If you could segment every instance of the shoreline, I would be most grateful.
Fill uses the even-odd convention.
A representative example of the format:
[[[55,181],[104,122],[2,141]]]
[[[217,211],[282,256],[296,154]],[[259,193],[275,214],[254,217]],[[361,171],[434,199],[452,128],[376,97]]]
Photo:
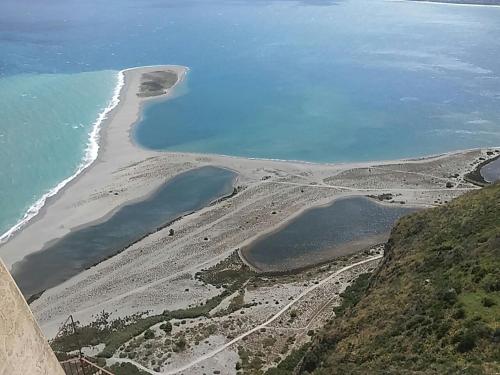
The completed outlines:
[[[113,91],[113,95],[108,104],[95,121],[88,136],[88,140],[82,160],[75,172],[40,197],[25,213],[22,219],[4,233],[0,235],[0,256],[2,246],[6,244],[13,239],[24,230],[28,229],[30,225],[42,219],[48,207],[52,204],[68,189],[75,184],[97,164],[102,161],[103,155],[107,150],[108,144],[107,140],[108,124],[112,122],[114,117],[119,111],[129,93],[130,89],[126,73],[139,70],[150,69],[166,68],[174,70],[178,75],[178,80],[164,95],[148,98],[138,98],[141,105],[138,110],[138,115],[141,114],[143,102],[148,102],[154,100],[168,100],[172,92],[186,77],[189,68],[175,65],[160,65],[156,66],[136,67],[120,70],[117,74],[117,83]],[[129,201],[115,208],[96,221],[103,220],[122,206],[129,203],[133,203],[133,201]],[[133,128],[140,120],[139,115],[136,120],[128,125],[127,135],[131,132]],[[76,229],[87,224],[82,224],[70,229]],[[153,189],[148,195],[152,194],[157,189]],[[141,200],[141,196],[135,200]]]
[[[107,146],[107,123],[112,122],[113,118],[123,104],[130,91],[126,75],[131,72],[145,71],[163,68],[175,70],[178,75],[177,81],[165,94],[157,96],[140,98],[137,113],[135,120],[128,124],[126,132],[131,146],[136,149],[153,154],[165,154],[180,155],[187,154],[200,157],[226,158],[307,165],[322,166],[378,165],[391,164],[398,162],[410,163],[436,159],[465,152],[481,150],[485,147],[454,150],[440,153],[405,157],[398,159],[366,160],[341,162],[318,162],[302,160],[286,159],[260,158],[208,153],[175,152],[147,149],[134,140],[133,133],[134,129],[141,121],[145,105],[157,101],[170,100],[179,85],[184,82],[189,72],[189,67],[174,65],[150,65],[127,68],[117,72],[117,82],[110,100],[93,124],[89,134],[84,156],[73,174],[66,178],[40,197],[36,202],[32,204],[17,223],[0,235],[0,248],[33,222],[43,217],[45,210],[72,184],[76,183],[79,178],[90,170],[92,166],[100,161]],[[415,2],[439,3],[440,2],[419,0]],[[442,4],[468,5],[470,4],[444,3]],[[113,212],[109,211],[105,216],[109,216]],[[73,229],[86,225],[82,224]],[[136,200],[141,200],[139,196]]]
[[[44,290],[52,288],[88,269],[122,252],[151,235],[170,226],[177,221],[211,204],[216,201],[232,194],[237,176],[234,172],[226,169],[203,167],[188,171],[175,177],[156,190],[151,197],[143,199],[136,203],[127,205],[124,209],[129,211],[127,215],[120,213],[120,209],[114,211],[108,219],[90,223],[79,229],[72,229],[68,235],[59,240],[55,240],[37,252],[29,255],[22,261],[14,264],[12,273],[24,295],[28,298]],[[206,194],[202,185],[194,189],[195,194],[183,193],[189,191],[189,187],[182,183],[183,179],[201,181],[207,176],[212,177],[215,173],[218,177],[215,183],[207,181],[210,193]],[[178,198],[177,202],[186,202],[186,204],[177,205],[164,200],[161,196],[172,198],[176,196],[185,198]],[[151,217],[149,210],[159,206],[165,207]],[[180,190],[176,186],[180,183],[185,188]],[[82,242],[81,232],[86,240]],[[129,216],[130,212],[134,212],[134,216]],[[115,215],[122,218],[116,220]],[[109,222],[114,223],[119,225],[110,225]],[[116,235],[120,233],[120,241]],[[143,208],[138,211],[137,207]],[[57,263],[57,267],[52,266]],[[103,226],[107,229],[102,230]]]
[[[254,263],[250,259],[247,255],[251,246],[255,243],[283,230],[295,220],[313,210],[328,208],[340,201],[358,197],[366,200],[383,207],[397,208],[401,206],[391,203],[377,200],[361,193],[356,194],[349,194],[339,195],[330,200],[319,202],[313,206],[307,206],[291,215],[285,220],[263,232],[258,233],[243,244],[237,250],[240,257],[249,268],[256,272],[267,274],[287,272],[315,267],[323,263],[331,261],[336,258],[344,256],[347,254],[340,254],[337,256],[333,256],[328,260],[314,261],[307,265],[300,265],[296,268],[290,268],[286,266],[283,271],[268,271],[264,270]],[[374,235],[372,234],[358,239],[335,245],[327,249],[321,249],[326,250],[332,253],[348,245],[352,242],[359,242],[378,236],[382,234]],[[432,206],[405,204],[404,208],[424,209],[434,207]],[[367,248],[375,247],[377,243],[365,246]]]
[[[197,284],[194,274],[222,259],[271,230],[283,226],[309,208],[331,204],[336,199],[347,196],[392,193],[398,201],[405,201],[406,206],[439,205],[476,187],[463,180],[463,175],[476,167],[482,157],[491,158],[485,152],[498,149],[489,147],[447,152],[407,159],[342,163],[321,163],[244,158],[244,157],[148,150],[140,147],[133,141],[131,133],[140,119],[143,106],[149,100],[168,100],[173,90],[164,95],[145,99],[137,96],[143,73],[160,69],[175,69],[184,79],[187,69],[179,66],[156,66],[126,70],[119,103],[109,114],[102,126],[99,141],[100,148],[96,161],[48,200],[37,216],[0,247],[0,256],[9,268],[27,255],[41,250],[46,243],[59,239],[77,228],[103,220],[124,205],[145,199],[171,178],[185,171],[208,165],[232,170],[238,174],[238,194],[182,217],[172,224],[176,236],[169,236],[167,228],[160,229],[131,245],[118,254],[45,291],[31,306],[47,336],[57,331],[59,323],[71,313],[84,324],[105,309],[119,317],[137,313],[137,306],[155,312],[181,308],[203,302],[220,291]],[[454,186],[450,189],[444,186],[451,178]]]
[[[43,208],[48,202],[50,198],[55,196],[67,185],[87,169],[97,160],[100,146],[99,142],[101,129],[103,124],[111,112],[118,106],[120,99],[119,99],[124,83],[124,77],[122,71],[117,72],[117,83],[113,90],[113,94],[106,107],[99,114],[92,126],[91,130],[88,135],[88,139],[82,160],[73,174],[63,180],[44,194],[34,203],[28,208],[21,219],[14,225],[5,232],[0,235],[0,245],[6,242],[17,232],[23,229],[32,219],[38,215]]]
[[[315,162],[300,160],[289,160],[266,158],[257,158],[228,155],[175,152],[147,149],[136,142],[133,137],[133,131],[142,118],[145,104],[169,99],[174,95],[178,86],[184,82],[189,71],[188,67],[173,65],[153,65],[149,66],[134,67],[121,70],[117,73],[118,79],[113,95],[107,107],[101,112],[90,133],[84,160],[75,173],[61,182],[38,200],[25,214],[22,220],[12,227],[0,237],[0,254],[9,267],[34,251],[5,255],[2,251],[4,247],[8,247],[9,243],[31,226],[43,219],[49,207],[57,203],[60,197],[102,163],[120,164],[124,167],[123,163],[110,163],[110,159],[119,158],[120,151],[130,152],[132,161],[139,163],[146,159],[158,156],[171,156],[175,158],[190,157],[196,160],[202,159],[229,160],[237,163],[247,161],[259,163],[282,164],[289,166],[307,166],[315,168],[357,168],[378,165],[384,165],[398,163],[419,163],[423,161],[432,161],[464,153],[483,150],[485,148],[479,147],[398,159],[374,160],[347,162]],[[163,94],[151,97],[138,97],[134,95],[137,91],[134,86],[143,73],[160,69],[171,70],[177,73],[177,82]],[[143,194],[134,196],[115,205],[104,213],[69,227],[64,233],[53,237],[51,241],[55,240],[74,230],[96,222],[103,221],[119,208],[139,200],[144,199],[158,189],[161,184],[157,184],[148,188],[142,189]],[[116,117],[126,111],[131,112],[124,116],[126,120],[118,119],[119,125],[114,125]],[[232,168],[225,162],[219,163],[215,162],[214,165],[226,168]],[[50,241],[45,241],[40,248],[46,245]],[[114,169],[112,165],[107,172],[111,172]],[[121,143],[116,145],[109,143]]]
[[[42,215],[44,208],[50,204],[53,199],[57,199],[57,195],[90,169],[94,163],[98,162],[103,151],[106,146],[106,139],[105,135],[107,122],[111,121],[115,111],[119,111],[119,107],[128,91],[125,73],[130,71],[153,68],[160,68],[171,67],[178,74],[177,82],[164,94],[156,97],[144,98],[138,113],[142,113],[144,102],[168,100],[173,90],[185,80],[186,76],[189,71],[189,67],[182,67],[174,65],[153,65],[151,66],[143,66],[124,69],[117,72],[117,82],[113,90],[112,96],[107,105],[99,114],[97,118],[92,125],[91,130],[88,135],[88,140],[84,151],[84,155],[80,163],[72,174],[45,193],[34,203],[28,208],[19,221],[6,231],[0,235],[0,246],[8,241],[20,231],[29,226],[31,221]],[[135,122],[130,125],[129,133],[132,142],[132,131],[136,124],[141,121],[140,115]]]

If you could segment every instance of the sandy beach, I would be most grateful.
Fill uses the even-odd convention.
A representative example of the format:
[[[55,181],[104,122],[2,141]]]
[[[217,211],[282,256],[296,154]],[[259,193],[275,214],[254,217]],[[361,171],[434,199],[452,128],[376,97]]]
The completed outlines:
[[[62,237],[71,230],[105,218],[124,204],[146,197],[173,176],[192,168],[209,165],[232,169],[238,173],[239,192],[231,198],[205,208],[181,219],[174,224],[175,236],[169,236],[166,228],[146,237],[123,252],[47,291],[31,305],[40,324],[48,336],[54,335],[59,325],[71,313],[82,323],[89,323],[96,314],[104,310],[113,313],[115,317],[143,311],[161,312],[165,309],[181,308],[202,302],[218,293],[215,288],[197,281],[193,276],[196,272],[213,265],[262,235],[273,231],[311,207],[327,204],[338,198],[353,195],[378,195],[390,192],[393,197],[388,204],[428,207],[442,204],[457,196],[477,187],[465,181],[464,175],[489,156],[486,150],[469,150],[412,160],[342,164],[324,164],[250,159],[235,157],[151,151],[138,147],[131,139],[132,128],[140,118],[142,105],[148,100],[168,100],[175,88],[159,98],[148,99],[137,96],[142,74],[163,69],[175,71],[182,82],[188,69],[178,66],[156,66],[130,69],[123,71],[125,82],[120,94],[120,101],[102,127],[99,156],[94,163],[50,200],[37,216],[28,225],[0,247],[0,256],[9,267],[27,255],[40,250],[46,243]]]
[[[72,229],[104,217],[115,209],[134,198],[144,196],[156,189],[162,181],[146,186],[138,186],[133,183],[125,189],[121,188],[122,194],[116,196],[112,194],[103,203],[102,198],[97,205],[92,192],[102,191],[102,186],[114,186],[114,179],[113,174],[132,163],[158,155],[157,152],[142,149],[134,145],[131,140],[131,131],[134,124],[140,119],[142,104],[147,101],[167,99],[172,94],[168,93],[161,97],[149,98],[141,98],[136,95],[141,75],[146,72],[153,71],[164,68],[174,71],[179,75],[179,84],[184,79],[188,68],[177,66],[156,66],[125,70],[120,73],[124,75],[124,84],[120,92],[119,98],[120,102],[111,112],[103,123],[99,139],[99,152],[96,160],[87,168],[54,196],[49,198],[44,206],[36,216],[20,231],[14,234],[8,242],[1,247],[0,253],[2,258],[8,267],[28,254],[41,248],[45,242],[64,236]],[[41,242],[36,242],[34,249],[29,237],[38,238]],[[59,216],[61,212],[65,212],[64,224]],[[83,199],[88,203],[94,199],[94,205],[83,204]],[[29,232],[28,237],[23,233]],[[10,245],[15,242],[15,246]]]

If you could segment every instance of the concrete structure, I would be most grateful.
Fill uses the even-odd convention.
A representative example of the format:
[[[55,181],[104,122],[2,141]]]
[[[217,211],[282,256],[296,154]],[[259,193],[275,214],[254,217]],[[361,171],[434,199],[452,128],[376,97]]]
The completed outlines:
[[[64,375],[64,372],[37,324],[28,305],[10,274],[0,259],[0,375]]]

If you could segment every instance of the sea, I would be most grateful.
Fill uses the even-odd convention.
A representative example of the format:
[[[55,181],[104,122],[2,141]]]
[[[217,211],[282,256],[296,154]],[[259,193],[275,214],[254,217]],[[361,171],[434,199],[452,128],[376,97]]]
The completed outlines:
[[[143,65],[174,64],[189,66],[188,78],[173,100],[148,105],[134,133],[135,141],[145,148],[315,162],[342,162],[413,157],[475,147],[500,145],[500,7],[456,5],[406,1],[355,0],[1,0],[0,13],[0,241],[4,241],[39,211],[47,197],[54,194],[97,158],[99,131],[108,112],[118,103],[122,69]]]

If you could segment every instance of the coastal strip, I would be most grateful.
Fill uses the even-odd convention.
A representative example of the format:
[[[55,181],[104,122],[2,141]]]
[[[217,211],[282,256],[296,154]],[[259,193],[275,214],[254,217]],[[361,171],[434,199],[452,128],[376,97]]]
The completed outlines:
[[[55,196],[66,186],[92,165],[98,159],[102,127],[106,125],[106,121],[112,114],[124,96],[125,87],[125,75],[129,72],[136,70],[151,70],[151,68],[160,68],[164,70],[165,66],[151,66],[149,67],[141,67],[125,69],[117,72],[117,82],[110,100],[105,108],[101,111],[93,124],[89,133],[87,143],[82,160],[73,174],[57,184],[57,185],[41,196],[34,204],[30,206],[21,219],[13,226],[4,233],[0,235],[0,245],[6,242],[17,232],[26,226],[32,219],[36,217],[51,198]],[[173,85],[165,92],[160,95],[154,95],[157,97],[168,97],[173,89],[184,80],[189,68],[185,67],[181,68],[173,65],[169,71],[176,73],[177,79]],[[152,97],[146,97],[143,99],[149,99]]]
[[[464,181],[462,177],[480,162],[480,158],[487,157],[486,150],[473,150],[420,161],[385,163],[359,163],[335,165],[288,163],[194,154],[164,153],[131,164],[112,173],[114,180],[114,188],[121,189],[117,199],[124,195],[136,200],[133,194],[141,191],[134,186],[147,185],[184,170],[205,165],[211,165],[228,168],[237,172],[239,193],[221,202],[204,208],[178,220],[169,227],[155,232],[113,257],[47,291],[31,305],[47,336],[57,332],[60,323],[71,313],[85,325],[103,310],[113,313],[116,318],[148,310],[158,315],[166,309],[175,310],[199,304],[220,293],[218,289],[198,284],[194,275],[256,240],[263,234],[281,227],[307,209],[327,204],[341,197],[391,194],[393,201],[385,203],[397,207],[438,206],[476,187]],[[88,207],[99,207],[100,203],[109,204],[108,186],[103,184],[98,191],[82,193],[89,197],[77,207],[86,216]],[[169,228],[175,229],[175,236],[169,236]],[[51,233],[45,233],[47,239]]]
[[[69,183],[93,163],[97,158],[99,147],[99,135],[102,124],[112,110],[118,105],[120,93],[124,84],[124,76],[122,71],[117,73],[117,82],[111,99],[108,104],[98,116],[96,120],[92,125],[88,138],[87,144],[82,161],[73,174],[62,181],[43,195],[31,206],[28,209],[20,221],[4,233],[0,235],[0,244],[7,241],[13,234],[21,229],[33,218],[38,214],[40,210],[45,204],[49,198],[55,195]]]
[[[124,82],[117,106],[110,112],[101,129],[98,156],[93,164],[69,183],[41,209],[38,215],[0,247],[0,256],[10,266],[70,233],[86,226],[106,220],[122,207],[144,199],[173,177],[185,171],[205,166],[222,167],[238,173],[237,194],[181,218],[170,226],[153,232],[116,255],[46,291],[30,306],[48,337],[58,331],[59,325],[71,314],[83,324],[91,322],[97,314],[106,311],[120,317],[145,311],[158,314],[165,310],[182,309],[202,303],[220,293],[218,288],[199,284],[194,275],[249,244],[264,233],[278,228],[309,208],[329,204],[340,197],[390,194],[395,199],[387,203],[399,206],[438,206],[476,187],[465,180],[464,176],[484,159],[490,159],[497,150],[477,149],[444,154],[421,159],[333,164],[323,164],[255,159],[204,154],[167,152],[144,149],[135,144],[131,136],[135,124],[140,121],[143,107],[147,100],[166,100],[176,93],[151,83],[145,85],[149,91],[159,91],[162,95],[146,98],[141,96],[141,86],[156,76],[168,83],[172,75],[156,72],[169,71],[179,74],[174,86],[182,82],[188,68],[175,66],[157,66],[123,70]],[[169,234],[170,229],[175,230],[175,236]]]
[[[9,267],[15,262],[20,260],[26,255],[40,249],[44,243],[38,243],[37,250],[26,251],[20,251],[21,246],[13,251],[8,251],[10,241],[19,236],[24,237],[21,230],[33,226],[39,234],[43,229],[36,223],[45,216],[48,206],[59,206],[66,203],[67,190],[73,185],[82,186],[82,189],[77,189],[73,194],[81,195],[83,188],[83,184],[76,184],[80,180],[84,180],[88,189],[99,184],[99,179],[109,179],[115,169],[125,166],[131,161],[137,161],[157,154],[140,149],[133,144],[129,138],[132,126],[139,121],[143,103],[152,100],[166,100],[171,96],[174,90],[186,77],[189,68],[178,66],[149,66],[125,69],[117,73],[117,83],[113,96],[108,105],[101,113],[93,125],[82,162],[73,175],[62,181],[55,187],[45,194],[32,206],[28,210],[21,221],[0,236],[0,255]],[[152,97],[139,97],[137,94],[142,74],[160,70],[172,72],[178,76],[176,82],[163,93]],[[76,217],[76,211],[75,216],[67,217],[64,224],[60,226],[56,239],[61,237],[71,229],[83,225],[88,222],[85,215]],[[97,208],[91,221],[99,219],[112,210],[117,208],[114,203],[109,206]],[[160,184],[154,186],[142,188],[143,196],[148,194],[157,189]],[[60,219],[53,217],[52,221],[60,221]],[[124,204],[128,200],[121,200],[120,204]]]

